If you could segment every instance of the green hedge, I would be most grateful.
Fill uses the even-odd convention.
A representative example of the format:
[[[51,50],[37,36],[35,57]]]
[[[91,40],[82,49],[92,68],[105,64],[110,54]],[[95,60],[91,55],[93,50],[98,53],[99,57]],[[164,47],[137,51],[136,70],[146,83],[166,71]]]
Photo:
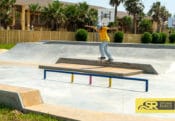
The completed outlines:
[[[78,41],[87,41],[88,33],[85,29],[78,29],[75,34],[75,39]]]
[[[171,33],[173,34],[170,34],[169,39],[170,44],[171,43],[175,43],[175,33]]]
[[[152,36],[149,32],[145,32],[142,36],[141,38],[141,42],[144,43],[150,43],[152,40]]]
[[[160,34],[158,33],[153,33],[152,36],[152,43],[156,43],[154,44],[159,43],[160,43],[161,39]]]
[[[167,34],[165,33],[160,33],[161,41],[161,43],[165,43],[167,38]]]
[[[114,42],[122,43],[120,42],[122,42],[124,37],[124,33],[120,31],[119,31],[115,33],[114,34]]]

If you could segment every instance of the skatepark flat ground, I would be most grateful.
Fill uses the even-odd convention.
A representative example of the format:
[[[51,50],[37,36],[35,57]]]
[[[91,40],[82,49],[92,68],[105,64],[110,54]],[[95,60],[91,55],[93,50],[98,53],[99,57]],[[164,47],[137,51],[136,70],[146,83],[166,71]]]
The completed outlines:
[[[52,73],[48,73],[47,80],[43,80],[43,70],[38,68],[36,65],[43,64],[52,64],[56,62],[60,57],[72,57],[86,59],[91,59],[95,60],[98,56],[98,45],[69,45],[56,43],[48,44],[43,45],[43,41],[39,43],[26,43],[18,44],[17,46],[5,53],[0,54],[0,83],[12,85],[39,89],[43,98],[44,102],[51,104],[61,105],[88,110],[121,114],[127,114],[139,116],[157,117],[166,118],[175,118],[175,114],[139,114],[135,113],[135,99],[148,97],[153,98],[174,98],[175,87],[174,86],[175,80],[174,76],[175,70],[175,58],[174,49],[160,49],[146,48],[124,47],[120,47],[110,46],[110,50],[114,56],[114,61],[125,62],[133,62],[151,64],[160,73],[157,75],[140,74],[131,77],[137,77],[149,79],[149,92],[144,92],[144,83],[117,79],[113,80],[112,88],[107,88],[108,79],[106,78],[93,77],[93,82],[92,86],[88,86],[88,77],[75,75],[75,80],[74,84],[70,84],[70,75],[66,74]],[[82,49],[85,49],[80,52],[76,54],[75,53]],[[129,54],[128,50],[133,53]]]

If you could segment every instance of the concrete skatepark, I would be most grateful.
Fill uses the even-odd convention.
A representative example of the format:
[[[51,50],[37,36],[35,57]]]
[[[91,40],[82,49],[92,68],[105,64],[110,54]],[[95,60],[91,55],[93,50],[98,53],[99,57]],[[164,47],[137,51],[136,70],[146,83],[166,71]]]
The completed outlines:
[[[53,73],[49,73],[47,80],[43,80],[43,70],[38,68],[38,65],[43,64],[52,64],[56,63],[59,58],[72,58],[93,60],[97,60],[99,54],[98,47],[98,43],[69,42],[41,41],[42,42],[28,43],[20,43],[10,50],[4,53],[0,54],[0,74],[1,84],[6,84],[11,85],[38,89],[43,97],[44,102],[51,104],[57,105],[61,105],[85,110],[90,110],[100,112],[102,112],[140,116],[162,118],[167,118],[164,120],[168,120],[168,118],[175,118],[175,115],[171,114],[139,114],[135,113],[135,99],[148,97],[153,98],[173,98],[175,89],[173,85],[174,85],[175,62],[175,52],[174,54],[175,47],[171,46],[152,45],[132,44],[112,44],[108,47],[110,51],[114,57],[114,61],[123,62],[137,63],[144,64],[151,64],[158,73],[157,75],[148,74],[144,74],[134,75],[133,77],[145,78],[149,80],[149,92],[143,92],[144,84],[132,81],[126,81],[117,79],[113,81],[112,88],[107,88],[107,78],[95,78],[92,86],[88,86],[88,78],[85,76],[75,76],[75,84],[70,84],[70,75],[66,74]]]

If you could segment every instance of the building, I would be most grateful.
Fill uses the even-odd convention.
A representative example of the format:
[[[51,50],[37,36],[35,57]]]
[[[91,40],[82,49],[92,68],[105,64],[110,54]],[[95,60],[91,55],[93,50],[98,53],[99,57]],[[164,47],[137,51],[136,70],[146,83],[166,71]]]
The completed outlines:
[[[33,28],[33,25],[31,25],[31,20],[32,18],[31,13],[29,9],[29,5],[32,4],[37,4],[37,3],[42,7],[47,6],[49,4],[53,2],[53,0],[16,0],[16,1],[13,14],[13,21],[12,28],[14,29],[29,30]],[[119,10],[118,15],[118,17],[121,18],[126,15],[128,15],[128,14],[124,12],[120,12]],[[106,9],[106,8],[98,6],[94,6],[90,5],[90,8],[101,9]],[[74,4],[74,3],[59,1],[65,5],[70,4]],[[39,18],[39,17],[39,13],[35,13],[35,17],[38,18]],[[37,24],[39,25],[40,23],[39,19],[38,20]]]

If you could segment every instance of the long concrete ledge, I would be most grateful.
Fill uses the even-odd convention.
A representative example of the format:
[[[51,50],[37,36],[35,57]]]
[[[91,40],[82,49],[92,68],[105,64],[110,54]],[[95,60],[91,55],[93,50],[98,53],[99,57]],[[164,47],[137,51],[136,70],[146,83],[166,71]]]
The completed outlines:
[[[117,114],[109,113],[99,112],[84,110],[68,107],[51,105],[43,103],[42,99],[38,90],[27,88],[12,86],[6,85],[2,85],[1,83],[0,88],[0,103],[6,104],[23,111],[26,112],[33,112],[37,113],[48,114],[52,116],[64,119],[67,121],[174,121],[174,119],[170,119],[166,118],[167,119],[160,118],[156,118],[137,116],[127,115],[121,114]]]
[[[119,62],[113,62],[109,63],[107,62],[101,63],[100,61],[94,60],[77,59],[71,58],[59,58],[57,62],[56,62],[57,64],[60,63],[78,64],[87,65],[103,66],[108,67],[115,67],[129,69],[134,69],[141,70],[144,72],[142,73],[151,74],[158,74],[158,72],[154,69],[152,65],[148,64],[141,64],[135,63]]]

